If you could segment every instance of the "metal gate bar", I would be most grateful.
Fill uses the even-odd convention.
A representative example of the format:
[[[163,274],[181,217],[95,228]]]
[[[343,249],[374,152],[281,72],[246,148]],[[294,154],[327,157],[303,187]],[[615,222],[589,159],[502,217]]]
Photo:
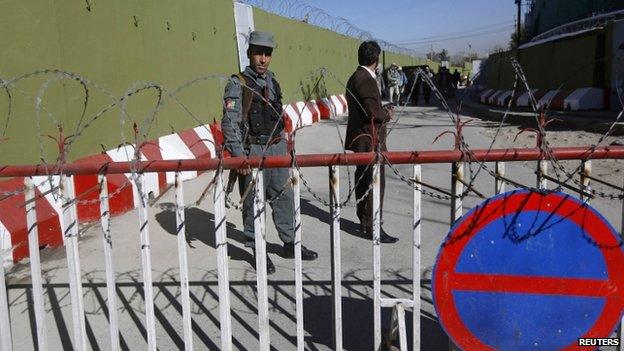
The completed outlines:
[[[421,341],[420,328],[421,290],[420,283],[421,247],[422,173],[420,164],[413,164],[413,268],[413,289],[411,298],[381,298],[380,201],[380,162],[373,165],[373,183],[372,192],[374,209],[373,224],[374,332],[375,350],[381,345],[381,308],[392,307],[402,350],[406,347],[404,308],[413,308],[413,349],[419,350]],[[342,349],[342,286],[340,230],[339,164],[357,165],[370,163],[373,154],[306,155],[297,157],[298,166],[320,166],[329,164],[329,175],[331,226],[333,315],[334,349]],[[86,349],[86,337],[80,266],[78,251],[78,224],[76,212],[76,200],[71,177],[64,175],[59,178],[63,197],[63,232],[65,236],[72,300],[74,343],[76,349]],[[215,165],[212,160],[155,161],[144,167],[146,171],[175,171],[176,222],[177,226],[185,349],[193,350],[190,312],[189,283],[186,250],[183,186],[180,177],[180,171],[196,169],[212,169]],[[215,207],[215,229],[218,265],[221,344],[222,350],[232,350],[232,342],[225,203],[222,169],[218,168],[215,175],[214,201]],[[254,201],[257,281],[258,293],[259,350],[270,350],[268,299],[266,267],[266,202],[264,197],[262,172],[254,169],[253,176],[255,180]],[[461,216],[464,185],[464,162],[470,162],[454,151],[385,153],[385,158],[396,163],[452,163],[451,185],[452,203],[450,217],[451,224]],[[144,185],[144,174],[139,173],[134,180],[140,201],[137,207],[140,227],[142,262],[145,295],[146,323],[149,350],[156,350],[156,341],[147,209],[147,195]],[[38,254],[35,190],[32,179],[26,178],[26,205],[31,261],[31,270],[38,338],[41,351],[46,348],[41,271]],[[100,175],[100,205],[107,284],[111,347],[114,351],[119,348],[119,332],[116,311],[116,299],[107,183],[104,175]],[[301,258],[302,227],[301,223],[299,173],[296,168],[291,168],[293,192],[295,196],[295,282],[297,334],[297,350],[304,350],[302,263]],[[538,160],[537,183],[542,187],[547,186],[547,161],[534,158],[540,151],[532,149],[513,151],[505,150],[475,151],[473,161],[480,159],[496,162],[494,193],[504,193],[505,161]],[[587,148],[563,148],[552,151],[558,159],[581,159],[580,189],[585,201],[590,200],[585,195],[590,193],[591,162],[582,158],[586,156]],[[624,158],[624,148],[611,147],[597,150],[593,158]],[[282,163],[293,160],[289,157],[269,157],[264,160],[264,167],[291,167]],[[0,176],[29,171],[35,175],[40,170],[9,166],[0,170]],[[12,348],[8,323],[0,329],[3,348]],[[129,171],[130,163],[108,164],[109,173],[124,173]],[[68,174],[83,174],[96,165],[86,165],[84,169],[70,163],[66,168]],[[0,293],[0,319],[8,320],[9,312],[3,299]],[[234,168],[239,165],[240,159],[226,159],[221,162],[225,168]],[[248,163],[253,166],[259,160],[249,159]]]

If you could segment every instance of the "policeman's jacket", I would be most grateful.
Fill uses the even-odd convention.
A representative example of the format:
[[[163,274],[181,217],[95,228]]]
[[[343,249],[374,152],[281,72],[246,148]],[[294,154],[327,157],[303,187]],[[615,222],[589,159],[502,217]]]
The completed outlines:
[[[283,129],[282,109],[282,95],[280,87],[272,71],[267,71],[263,76],[259,75],[248,66],[241,75],[246,82],[241,82],[238,75],[232,76],[225,88],[224,99],[223,118],[221,124],[224,137],[225,147],[234,157],[245,155],[245,148],[251,137],[272,137],[279,136]]]

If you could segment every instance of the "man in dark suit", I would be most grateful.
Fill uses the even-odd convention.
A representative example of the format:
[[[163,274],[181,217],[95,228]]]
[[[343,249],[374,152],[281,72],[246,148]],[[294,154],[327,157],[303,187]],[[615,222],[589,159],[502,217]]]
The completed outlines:
[[[394,112],[392,108],[382,108],[381,97],[376,81],[375,71],[379,63],[380,47],[375,41],[366,41],[361,44],[358,51],[358,58],[359,66],[348,81],[345,95],[347,100],[349,115],[345,143],[346,149],[357,152],[387,151],[386,142],[386,123],[391,119]],[[357,204],[357,215],[360,221],[360,230],[364,237],[372,238],[373,208],[373,200],[372,191],[367,191],[372,183],[372,165],[368,166],[357,166],[355,174],[356,187],[355,191],[357,200],[366,197]],[[384,166],[380,170],[380,216],[382,216],[385,181]],[[399,239],[388,235],[382,228],[380,239],[382,243],[394,243]]]

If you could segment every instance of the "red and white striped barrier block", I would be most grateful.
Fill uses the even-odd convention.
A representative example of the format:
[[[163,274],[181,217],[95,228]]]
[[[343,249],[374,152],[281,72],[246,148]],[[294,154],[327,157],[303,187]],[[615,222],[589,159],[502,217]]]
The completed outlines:
[[[144,143],[141,147],[140,158],[145,161],[215,157],[223,142],[223,136],[219,124],[215,122],[209,125],[204,125],[161,137],[157,140]],[[28,256],[28,250],[24,186],[24,177],[17,177],[0,182],[0,193],[17,193],[0,201],[0,249],[3,254],[2,264],[8,266]],[[35,195],[40,246],[62,246],[64,242],[62,231],[62,199],[57,196],[58,192],[50,192],[44,196],[52,187],[58,187],[61,176],[35,176],[32,181],[36,184]],[[106,174],[109,196],[109,209],[111,216],[123,214],[135,208],[139,203],[139,194],[131,174]],[[78,219],[82,222],[92,221],[100,219],[98,175],[78,175],[71,178],[78,201],[77,205]],[[341,113],[346,112],[346,102],[342,96],[335,96],[330,100],[325,98],[323,103],[311,102],[298,102],[285,107],[286,117],[303,125],[307,125],[320,121],[322,114],[322,104],[326,104],[335,117],[338,105]],[[135,153],[135,145],[126,145],[100,154],[84,157],[74,162],[83,163],[129,162],[133,160]],[[166,173],[145,173],[144,191],[156,198],[174,179],[173,172]],[[185,180],[195,178],[199,173],[195,171],[184,171],[181,178]]]
[[[497,104],[497,100],[500,95],[504,93],[504,91],[502,90],[497,90],[487,98],[487,103],[491,105],[495,105]]]
[[[537,99],[539,99],[542,95],[538,93],[540,93],[539,89],[531,89],[529,94],[529,91],[526,91],[519,96],[516,101],[516,106],[521,107],[530,107],[532,102],[531,101],[531,93]]]
[[[77,203],[78,220],[82,222],[99,220],[100,216],[99,189],[98,175],[75,175],[74,180],[75,191],[81,201]],[[117,216],[133,209],[134,205],[133,188],[129,178],[122,174],[106,174],[109,197],[109,209],[111,216]],[[76,163],[86,163],[113,162],[113,160],[107,153],[90,156],[77,160]],[[143,153],[148,150],[144,147]]]
[[[126,145],[116,149],[110,150],[106,152],[114,162],[129,162],[133,160],[134,154],[134,146]],[[160,190],[158,176],[156,173],[146,173],[144,179],[143,189],[147,194],[152,193],[152,197],[156,197],[160,194]],[[133,191],[133,207],[136,207],[140,202],[139,192],[134,181],[130,181]],[[142,161],[148,161],[147,157],[141,152],[140,157]],[[129,179],[133,179],[132,173],[125,173],[125,176]]]
[[[605,109],[604,93],[605,95],[604,89],[598,88],[594,88],[590,87],[588,88],[581,88],[576,90],[566,97],[564,101],[564,106],[566,110],[571,110],[575,111],[582,110],[600,110]]]
[[[502,106],[500,107],[507,106],[508,102],[508,99],[510,99],[513,93],[512,89],[507,91],[505,91],[497,97],[497,99],[495,103],[498,106]]]
[[[552,104],[556,97],[561,91],[562,90],[550,90],[538,100],[537,107],[539,109],[544,108],[553,109]]]
[[[13,263],[12,247],[11,234],[2,222],[0,222],[0,251],[2,254],[2,260],[1,264],[5,267],[11,266]]]
[[[11,192],[19,192],[0,201],[0,226],[3,254],[3,265],[8,266],[28,256],[29,249],[28,244],[28,232],[26,219],[25,202],[25,194],[21,192],[24,188],[24,177],[17,177],[0,182],[0,192],[6,193]],[[57,211],[50,203],[46,197],[42,196],[42,192],[37,187],[35,190],[35,198],[39,244],[41,246],[62,246],[64,241],[61,229],[59,215]]]
[[[329,98],[321,98],[320,101],[316,101],[318,107],[321,115],[321,119],[328,119],[332,117],[336,116],[336,110],[334,105]]]
[[[321,114],[318,106],[315,101],[311,101],[307,102],[298,102],[287,105],[284,106],[284,112],[291,121],[294,128],[310,125],[319,121]]]
[[[487,103],[487,100],[490,95],[495,92],[493,89],[486,89],[486,90],[482,92],[479,96],[479,101],[484,104]]]
[[[347,106],[346,101],[343,96],[337,95],[332,95],[330,98],[332,103],[334,104],[336,115],[341,115],[347,113]]]

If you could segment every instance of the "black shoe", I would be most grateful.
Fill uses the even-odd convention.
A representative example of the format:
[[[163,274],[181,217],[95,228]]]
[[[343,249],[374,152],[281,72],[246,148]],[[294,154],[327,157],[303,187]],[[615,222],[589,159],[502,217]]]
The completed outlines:
[[[382,229],[380,237],[380,242],[382,243],[386,243],[390,244],[398,242],[400,240],[396,237],[394,237],[388,234]]]
[[[396,237],[394,237],[386,233],[384,229],[381,229],[380,239],[380,243],[383,243],[390,244],[398,242],[400,240]],[[373,240],[372,239],[373,237],[372,232],[372,228],[366,229],[363,234],[365,238]]]
[[[314,251],[308,249],[304,246],[302,244],[301,249],[301,254],[302,260],[309,261],[315,260],[318,258],[318,254]],[[295,248],[293,243],[284,243],[283,250],[283,257],[286,258],[294,258],[295,254],[294,255]]]
[[[266,267],[267,275],[271,275],[271,274],[275,273],[276,270],[274,265],[269,256],[267,252],[266,259]],[[256,252],[254,248],[253,251],[253,263],[252,265],[255,270],[256,268]]]

